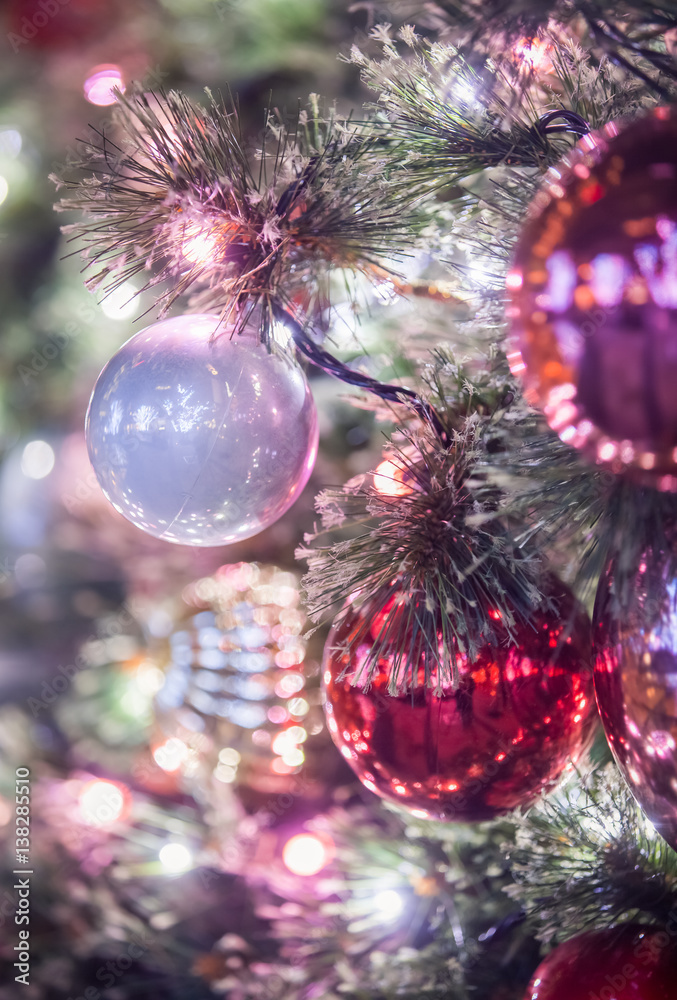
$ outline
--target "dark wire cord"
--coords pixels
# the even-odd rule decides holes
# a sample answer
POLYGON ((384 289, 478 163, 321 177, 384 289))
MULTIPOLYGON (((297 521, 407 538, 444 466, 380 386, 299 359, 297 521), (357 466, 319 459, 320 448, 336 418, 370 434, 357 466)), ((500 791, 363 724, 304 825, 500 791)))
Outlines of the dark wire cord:
MULTIPOLYGON (((273 300, 270 305, 274 317, 289 328, 296 348, 304 357, 321 370, 349 384, 371 392, 386 401, 407 405, 432 428, 445 447, 451 446, 451 439, 435 409, 415 392, 408 388, 380 382, 364 374, 351 369, 314 342, 304 328, 280 301, 273 300)), ((590 125, 576 112, 563 109, 549 112, 541 116, 533 129, 543 135, 565 132, 570 132, 580 137, 590 132, 590 125)), ((306 181, 303 176, 284 192, 279 204, 280 209, 288 207, 287 201, 295 199, 306 181)))
POLYGON ((612 24, 597 17, 591 12, 584 9, 584 16, 592 36, 610 59, 641 80, 664 100, 670 100, 672 96, 669 91, 624 56, 622 50, 630 51, 644 59, 660 72, 664 73, 673 80, 677 80, 677 62, 669 54, 658 52, 634 42, 612 24))
POLYGON ((577 113, 564 109, 560 109, 542 114, 533 130, 543 135, 569 132, 581 137, 591 132, 590 125, 577 113), (567 124, 554 124, 561 119, 567 124))
POLYGON ((271 305, 273 315, 290 329, 294 343, 298 351, 313 364, 326 373, 336 377, 349 384, 371 392, 386 401, 408 405, 418 416, 428 423, 446 447, 450 447, 451 439, 435 409, 411 389, 381 382, 366 375, 352 370, 315 343, 301 325, 281 303, 273 301, 271 305))

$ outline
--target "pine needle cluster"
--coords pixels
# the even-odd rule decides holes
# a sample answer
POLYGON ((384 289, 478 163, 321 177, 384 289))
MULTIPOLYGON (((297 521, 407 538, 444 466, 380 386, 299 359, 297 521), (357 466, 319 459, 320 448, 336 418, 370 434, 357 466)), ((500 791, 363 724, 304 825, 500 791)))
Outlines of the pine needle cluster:
POLYGON ((274 319, 271 303, 281 303, 297 313, 309 310, 330 267, 373 275, 381 256, 407 252, 415 222, 407 210, 416 198, 412 186, 390 181, 375 140, 364 135, 358 126, 332 117, 322 118, 316 99, 289 124, 270 112, 258 145, 250 146, 243 135, 237 108, 210 96, 206 109, 193 103, 183 93, 171 93, 119 95, 113 136, 101 133, 99 143, 84 143, 78 176, 53 180, 69 189, 58 209, 81 211, 85 219, 65 228, 80 243, 89 273, 88 287, 109 293, 137 274, 151 272, 143 289, 154 288, 163 315, 176 299, 189 293, 191 309, 220 313, 225 320, 244 322, 258 306, 264 339, 274 319))
POLYGON ((573 781, 527 814, 518 830, 516 844, 510 851, 510 865, 517 884, 505 891, 520 902, 543 941, 564 940, 586 930, 638 920, 653 924, 665 922, 677 906, 677 855, 653 829, 614 766, 610 765, 585 779, 573 781))
MULTIPOLYGON (((339 490, 325 490, 316 500, 323 527, 307 537, 298 557, 308 559, 309 571, 304 580, 310 617, 317 621, 332 613, 337 626, 368 600, 371 618, 381 615, 385 623, 368 656, 362 683, 370 683, 381 657, 392 662, 391 689, 403 689, 413 682, 414 673, 423 663, 427 683, 458 684, 458 653, 473 657, 482 644, 504 642, 515 624, 528 622, 542 602, 539 563, 531 549, 517 546, 508 523, 500 517, 501 492, 482 469, 493 449, 500 446, 501 420, 516 398, 516 388, 499 354, 484 367, 458 363, 442 350, 435 355, 427 375, 429 393, 451 443, 447 445, 426 426, 422 430, 405 426, 390 454, 394 480, 391 487, 377 472, 349 483, 339 490)), ((358 628, 351 635, 349 653, 364 637, 358 628)))

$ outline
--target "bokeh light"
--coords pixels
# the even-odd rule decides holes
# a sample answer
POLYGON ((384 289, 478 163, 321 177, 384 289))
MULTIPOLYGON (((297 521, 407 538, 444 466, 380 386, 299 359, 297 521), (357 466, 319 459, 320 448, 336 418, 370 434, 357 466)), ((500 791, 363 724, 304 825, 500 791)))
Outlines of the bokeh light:
POLYGON ((190 263, 206 265, 214 256, 218 248, 219 242, 216 233, 212 230, 203 230, 194 224, 190 224, 185 229, 182 247, 182 254, 190 263))
POLYGON ((189 849, 181 843, 172 842, 163 846, 159 852, 159 859, 164 868, 169 872, 176 873, 188 870, 192 865, 193 861, 193 857, 189 849))
POLYGON ((374 898, 374 906, 383 916, 389 919, 395 919, 401 914, 404 904, 402 897, 395 889, 389 889, 378 892, 374 898))
POLYGON ((98 106, 107 106, 115 103, 117 98, 113 91, 115 87, 124 90, 123 76, 119 67, 115 65, 106 64, 95 67, 90 73, 84 83, 84 95, 87 101, 98 106))
POLYGON ((98 779, 94 779, 84 785, 80 793, 78 803, 83 820, 89 825, 102 827, 112 825, 124 816, 129 803, 129 794, 127 789, 120 784, 98 779))
POLYGON ((402 496, 411 493, 411 488, 402 481, 404 470, 401 466, 390 460, 386 459, 380 463, 375 471, 373 476, 375 489, 384 496, 402 496))
POLYGON ((0 155, 9 158, 16 158, 22 150, 22 137, 19 131, 13 128, 2 128, 0 131, 0 155))
POLYGON ((26 477, 37 480, 44 478, 53 470, 55 462, 55 454, 51 446, 43 440, 35 440, 28 443, 23 450, 21 461, 21 470, 26 477))
POLYGON ((288 870, 296 875, 305 876, 311 876, 316 874, 328 864, 333 854, 333 850, 328 838, 321 838, 313 834, 304 833, 293 836, 284 846, 282 854, 284 863, 288 870))
POLYGON ((153 750, 153 758, 160 768, 168 772, 173 772, 178 770, 186 761, 190 754, 189 748, 183 741, 176 737, 170 737, 163 743, 157 746, 153 750))
POLYGON ((552 48, 551 44, 545 40, 534 38, 521 38, 515 45, 514 52, 523 68, 529 71, 550 72, 553 68, 550 53, 552 48))
POLYGON ((136 297, 138 290, 130 281, 113 290, 100 302, 100 308, 106 317, 113 320, 120 321, 132 318, 140 307, 136 297))

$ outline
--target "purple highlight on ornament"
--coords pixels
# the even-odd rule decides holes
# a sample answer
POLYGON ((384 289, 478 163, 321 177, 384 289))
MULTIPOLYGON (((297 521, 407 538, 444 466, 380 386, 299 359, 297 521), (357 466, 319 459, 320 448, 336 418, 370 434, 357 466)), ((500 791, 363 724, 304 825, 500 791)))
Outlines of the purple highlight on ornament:
POLYGON ((602 253, 595 256, 591 263, 593 275, 590 281, 590 287, 598 304, 603 307, 610 308, 615 306, 622 302, 626 285, 631 275, 631 271, 623 257, 617 254, 602 253))
POLYGON ((640 244, 635 251, 635 259, 642 275, 645 279, 652 297, 657 306, 664 308, 677 308, 677 234, 673 231, 664 241, 660 248, 652 244, 640 244))
POLYGON ((583 350, 584 342, 584 337, 578 328, 570 321, 563 319, 557 319, 552 323, 560 343, 560 348, 563 360, 568 363, 573 364, 577 363, 583 350))
POLYGON ((573 295, 578 281, 575 263, 567 251, 559 251, 552 254, 546 263, 546 267, 549 274, 549 280, 546 288, 551 310, 555 312, 563 312, 570 308, 573 301, 573 295))

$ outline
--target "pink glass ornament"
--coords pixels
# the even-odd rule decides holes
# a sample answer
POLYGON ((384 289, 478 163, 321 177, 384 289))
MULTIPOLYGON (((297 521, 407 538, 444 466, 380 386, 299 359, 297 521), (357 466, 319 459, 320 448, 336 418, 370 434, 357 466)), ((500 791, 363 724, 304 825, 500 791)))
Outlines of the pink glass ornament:
POLYGON ((616 472, 630 469, 635 477, 664 490, 677 490, 677 259, 677 114, 670 108, 659 108, 628 124, 613 122, 600 131, 583 137, 572 152, 548 174, 543 188, 537 193, 519 241, 507 283, 511 301, 510 313, 515 341, 510 356, 511 370, 524 376, 528 399, 542 408, 551 427, 565 441, 616 472))

